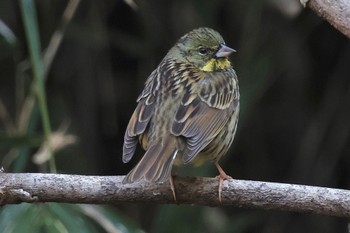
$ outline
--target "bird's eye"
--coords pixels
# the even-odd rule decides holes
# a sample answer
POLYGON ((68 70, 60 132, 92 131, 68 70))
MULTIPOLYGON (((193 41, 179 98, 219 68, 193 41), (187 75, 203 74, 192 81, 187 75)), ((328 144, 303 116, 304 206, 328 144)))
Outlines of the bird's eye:
POLYGON ((199 50, 198 50, 201 55, 206 55, 208 53, 208 49, 203 47, 200 47, 199 50))

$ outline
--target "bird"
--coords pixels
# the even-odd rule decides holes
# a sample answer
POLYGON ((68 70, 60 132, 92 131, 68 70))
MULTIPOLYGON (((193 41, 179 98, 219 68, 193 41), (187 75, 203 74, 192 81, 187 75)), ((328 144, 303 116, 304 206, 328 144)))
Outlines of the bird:
POLYGON ((218 32, 208 27, 200 27, 189 32, 180 38, 168 52, 158 66, 150 75, 146 81, 142 92, 137 99, 137 106, 131 117, 125 132, 122 159, 125 164, 131 160, 139 143, 145 152, 141 159, 131 171, 125 176, 123 183, 133 183, 143 179, 149 182, 162 183, 169 180, 175 202, 176 196, 174 184, 171 172, 173 165, 178 165, 191 163, 195 166, 202 165, 205 161, 210 160, 214 163, 219 173, 218 195, 221 203, 222 184, 224 180, 232 178, 224 172, 218 162, 221 157, 226 154, 232 143, 236 133, 240 107, 239 100, 240 96, 237 76, 228 58, 230 54, 236 51, 225 44, 224 40, 218 32))

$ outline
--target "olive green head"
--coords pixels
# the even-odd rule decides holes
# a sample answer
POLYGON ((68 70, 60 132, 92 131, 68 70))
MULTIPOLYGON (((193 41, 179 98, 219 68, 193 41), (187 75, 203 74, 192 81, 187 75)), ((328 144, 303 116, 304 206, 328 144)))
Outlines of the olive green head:
POLYGON ((230 63, 227 58, 234 50, 225 45, 225 43, 221 35, 213 29, 203 27, 194 30, 188 33, 181 37, 175 45, 169 52, 167 56, 187 62, 204 71, 210 72, 219 70, 231 67, 230 63))

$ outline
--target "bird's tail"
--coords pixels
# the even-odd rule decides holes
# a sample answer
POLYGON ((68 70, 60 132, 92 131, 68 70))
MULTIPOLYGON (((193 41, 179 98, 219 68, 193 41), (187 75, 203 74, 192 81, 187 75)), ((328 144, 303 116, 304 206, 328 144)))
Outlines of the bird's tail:
POLYGON ((123 183, 131 183, 139 180, 143 177, 146 181, 159 182, 163 182, 169 178, 173 163, 178 151, 176 144, 176 138, 172 135, 168 135, 160 141, 155 143, 151 144, 138 164, 130 171, 128 175, 124 178, 123 183))

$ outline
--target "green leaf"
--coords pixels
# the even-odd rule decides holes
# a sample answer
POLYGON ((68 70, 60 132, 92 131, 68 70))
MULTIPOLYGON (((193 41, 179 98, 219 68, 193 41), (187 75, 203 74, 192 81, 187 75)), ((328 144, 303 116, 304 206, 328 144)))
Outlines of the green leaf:
MULTIPOLYGON (((44 65, 42 60, 40 43, 38 25, 35 8, 33 0, 20 0, 21 11, 28 44, 34 79, 35 81, 34 86, 36 91, 40 113, 41 113, 42 123, 46 140, 49 140, 51 136, 51 129, 46 97, 44 86, 44 65)), ((56 167, 54 157, 55 156, 51 155, 50 160, 50 168, 51 172, 56 172, 56 167)))

